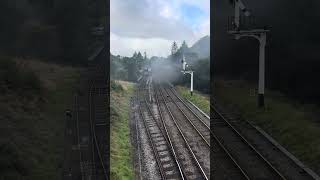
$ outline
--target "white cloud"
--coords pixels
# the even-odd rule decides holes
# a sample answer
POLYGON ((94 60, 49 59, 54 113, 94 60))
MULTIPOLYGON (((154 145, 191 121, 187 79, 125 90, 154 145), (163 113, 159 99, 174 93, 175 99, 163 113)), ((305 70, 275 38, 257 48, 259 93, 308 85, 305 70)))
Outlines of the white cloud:
POLYGON ((110 19, 111 25, 111 32, 121 36, 128 37, 153 38, 161 38, 169 40, 178 39, 178 40, 183 39, 194 36, 193 31, 184 24, 174 18, 170 19, 168 18, 174 15, 170 11, 169 6, 165 7, 164 6, 164 10, 154 4, 148 4, 146 0, 135 1, 138 3, 133 3, 129 0, 125 4, 123 1, 125 0, 111 0, 111 15, 110 19), (168 16, 166 18, 160 15, 160 14, 168 16))
POLYGON ((210 20, 209 15, 210 9, 210 0, 174 0, 176 1, 168 0, 111 0, 110 5, 110 24, 111 38, 110 36, 111 53, 116 55, 118 54, 127 56, 131 56, 134 51, 142 51, 146 50, 148 54, 160 56, 167 56, 170 52, 171 43, 174 41, 182 42, 184 39, 190 45, 203 36, 210 34, 210 20), (199 8, 208 15, 207 19, 197 26, 196 30, 182 22, 182 16, 180 8, 183 3, 198 7, 199 8))
POLYGON ((202 37, 206 35, 210 35, 210 17, 209 17, 204 21, 203 22, 200 26, 199 28, 198 35, 202 37))
POLYGON ((173 17, 173 13, 169 6, 164 6, 160 13, 161 16, 167 18, 172 18, 173 17))
POLYGON ((112 33, 110 35, 110 41, 111 53, 115 55, 130 56, 132 56, 135 51, 146 52, 149 57, 152 56, 160 56, 164 57, 168 55, 170 53, 170 49, 172 41, 167 40, 158 38, 150 38, 148 39, 138 38, 122 37, 112 33))

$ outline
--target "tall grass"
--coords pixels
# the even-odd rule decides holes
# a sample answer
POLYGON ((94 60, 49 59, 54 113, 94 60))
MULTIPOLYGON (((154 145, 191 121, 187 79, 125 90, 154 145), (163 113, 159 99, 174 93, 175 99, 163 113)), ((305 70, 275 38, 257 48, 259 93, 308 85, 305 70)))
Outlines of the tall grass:
POLYGON ((130 104, 129 102, 130 98, 133 94, 133 84, 122 81, 111 81, 111 139, 111 153, 110 160, 111 168, 110 166, 111 174, 111 179, 133 179, 134 175, 133 170, 132 153, 132 146, 130 142, 129 121, 129 112, 130 104))

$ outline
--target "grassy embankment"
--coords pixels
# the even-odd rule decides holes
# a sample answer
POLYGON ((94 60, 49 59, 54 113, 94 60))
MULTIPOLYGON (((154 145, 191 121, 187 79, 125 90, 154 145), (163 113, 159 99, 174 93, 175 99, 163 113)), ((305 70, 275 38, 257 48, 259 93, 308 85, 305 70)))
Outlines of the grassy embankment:
POLYGON ((181 95, 190 101, 197 106, 208 115, 210 116, 210 96, 208 95, 206 95, 198 91, 194 91, 193 94, 193 96, 191 96, 190 91, 190 89, 182 86, 176 86, 176 89, 180 94, 181 95))
POLYGON ((0 61, 0 90, 1 90, 0 103, 0 179, 23 179, 38 180, 46 179, 51 180, 61 179, 62 166, 63 162, 64 142, 65 120, 64 109, 71 107, 73 90, 76 81, 79 77, 80 69, 69 67, 33 60, 25 60, 8 58, 2 57, 0 61))
POLYGON ((111 81, 111 88, 110 100, 111 108, 110 112, 111 116, 111 150, 110 163, 112 166, 110 167, 111 175, 111 179, 133 179, 134 177, 132 157, 132 147, 130 143, 129 122, 129 117, 130 99, 133 95, 134 88, 134 84, 123 81, 111 81))
POLYGON ((266 90, 266 96, 265 100, 266 106, 265 110, 257 109, 257 97, 250 95, 250 89, 256 88, 256 86, 240 80, 236 81, 218 79, 214 80, 215 86, 214 92, 218 101, 226 105, 230 105, 234 108, 246 119, 259 126, 297 157, 319 173, 320 169, 320 121, 319 116, 320 112, 320 108, 313 105, 305 105, 297 103, 280 93, 266 90))

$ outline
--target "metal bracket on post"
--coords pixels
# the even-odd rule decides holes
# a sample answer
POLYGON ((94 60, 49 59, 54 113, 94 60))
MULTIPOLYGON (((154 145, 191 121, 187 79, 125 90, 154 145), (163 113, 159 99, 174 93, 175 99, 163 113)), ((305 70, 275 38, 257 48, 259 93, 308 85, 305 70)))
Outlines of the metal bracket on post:
POLYGON ((265 81, 265 53, 266 39, 266 35, 269 30, 261 29, 255 29, 255 30, 235 31, 229 31, 230 34, 234 35, 236 40, 238 40, 242 37, 252 37, 258 40, 259 42, 259 71, 258 90, 258 107, 264 107, 264 101, 265 81))

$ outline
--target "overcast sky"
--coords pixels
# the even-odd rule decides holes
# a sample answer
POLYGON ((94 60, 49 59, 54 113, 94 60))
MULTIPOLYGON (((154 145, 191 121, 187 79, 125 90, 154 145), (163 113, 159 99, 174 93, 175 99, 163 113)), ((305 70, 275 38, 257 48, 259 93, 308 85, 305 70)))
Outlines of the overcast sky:
POLYGON ((176 41, 180 47, 182 41, 185 40, 189 46, 202 37, 206 35, 210 35, 210 0, 111 0, 110 7, 110 32, 111 30, 110 39, 111 53, 115 55, 128 56, 132 56, 135 51, 147 52, 148 57, 153 56, 165 56, 169 55, 172 42, 176 41))

